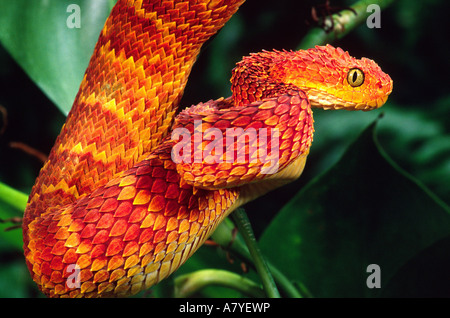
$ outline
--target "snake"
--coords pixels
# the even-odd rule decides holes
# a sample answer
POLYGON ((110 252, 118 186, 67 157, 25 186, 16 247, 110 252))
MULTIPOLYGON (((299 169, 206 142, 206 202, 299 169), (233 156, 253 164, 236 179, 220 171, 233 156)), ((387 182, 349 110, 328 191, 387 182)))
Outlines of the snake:
POLYGON ((346 51, 328 44, 304 50, 263 51, 250 54, 237 63, 231 74, 231 96, 200 103, 181 110, 180 101, 190 73, 203 44, 221 29, 242 4, 244 0, 118 0, 103 27, 70 112, 31 191, 23 219, 24 254, 30 276, 47 297, 105 297, 133 295, 156 284, 178 269, 207 239, 222 220, 237 208, 265 193, 297 179, 303 171, 312 141, 314 130, 312 108, 358 110, 368 111, 383 106, 392 90, 392 80, 374 61, 367 58, 355 59, 346 51))

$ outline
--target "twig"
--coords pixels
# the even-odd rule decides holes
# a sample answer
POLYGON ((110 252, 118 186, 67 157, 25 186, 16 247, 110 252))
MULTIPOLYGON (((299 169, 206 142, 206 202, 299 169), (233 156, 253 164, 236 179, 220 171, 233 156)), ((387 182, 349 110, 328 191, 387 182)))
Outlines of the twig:
POLYGON ((32 156, 33 157, 37 158, 40 162, 44 163, 46 162, 48 157, 44 153, 21 142, 10 142, 9 145, 12 148, 21 150, 26 153, 32 156))
POLYGON ((4 134, 5 130, 6 132, 7 122, 7 112, 6 108, 1 105, 0 106, 0 112, 2 116, 2 121, 3 123, 0 129, 0 135, 4 134))
POLYGON ((20 217, 11 217, 13 218, 5 219, 1 219, 0 217, 0 223, 10 223, 15 224, 11 226, 4 229, 4 231, 8 231, 19 228, 22 226, 22 218, 20 217))
POLYGON ((319 27, 315 27, 310 30, 303 39, 297 49, 307 49, 315 46, 316 45, 323 45, 334 41, 343 37, 360 24, 367 19, 371 12, 367 12, 368 5, 375 4, 379 6, 381 10, 389 6, 395 0, 360 0, 351 6, 335 14, 330 17, 333 23, 333 29, 331 32, 319 27))
MULTIPOLYGON (((348 10, 352 11, 356 15, 357 13, 352 8, 346 7, 335 7, 330 5, 330 0, 326 0, 325 4, 319 5, 316 7, 313 6, 311 9, 311 19, 321 28, 327 33, 328 33, 334 29, 334 21, 331 14, 337 13, 340 17, 340 13, 338 11, 348 10)), ((308 25, 309 25, 309 21, 306 21, 308 25)))

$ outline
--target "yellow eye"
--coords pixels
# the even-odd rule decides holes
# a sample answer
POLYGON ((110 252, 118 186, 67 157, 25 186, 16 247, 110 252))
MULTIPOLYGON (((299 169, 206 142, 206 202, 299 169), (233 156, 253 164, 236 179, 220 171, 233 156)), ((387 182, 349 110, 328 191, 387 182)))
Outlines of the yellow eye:
POLYGON ((352 68, 354 69, 350 69, 347 76, 347 80, 349 84, 353 87, 357 87, 363 84, 364 82, 364 75, 363 71, 357 68, 352 68))

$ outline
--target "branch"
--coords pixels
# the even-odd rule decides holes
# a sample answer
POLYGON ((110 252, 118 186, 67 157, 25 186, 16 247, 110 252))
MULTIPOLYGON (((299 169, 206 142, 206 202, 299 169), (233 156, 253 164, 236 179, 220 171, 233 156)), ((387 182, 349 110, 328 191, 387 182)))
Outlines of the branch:
POLYGON ((340 11, 341 12, 332 15, 331 17, 334 22, 334 26, 333 30, 327 33, 324 29, 317 27, 311 29, 303 39, 297 49, 307 49, 315 46, 316 45, 323 45, 334 41, 343 37, 368 18, 367 17, 373 12, 367 12, 368 5, 373 4, 378 5, 382 11, 391 4, 392 4, 394 0, 360 0, 350 7, 354 12, 348 9, 340 11))

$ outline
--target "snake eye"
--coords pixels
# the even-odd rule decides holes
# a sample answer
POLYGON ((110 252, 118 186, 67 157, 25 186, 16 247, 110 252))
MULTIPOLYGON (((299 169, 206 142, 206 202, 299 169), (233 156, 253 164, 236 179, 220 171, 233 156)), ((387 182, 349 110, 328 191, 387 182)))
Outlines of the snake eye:
POLYGON ((364 75, 363 71, 357 68, 354 68, 350 69, 347 76, 347 80, 349 84, 353 87, 357 87, 363 84, 364 82, 364 75))

